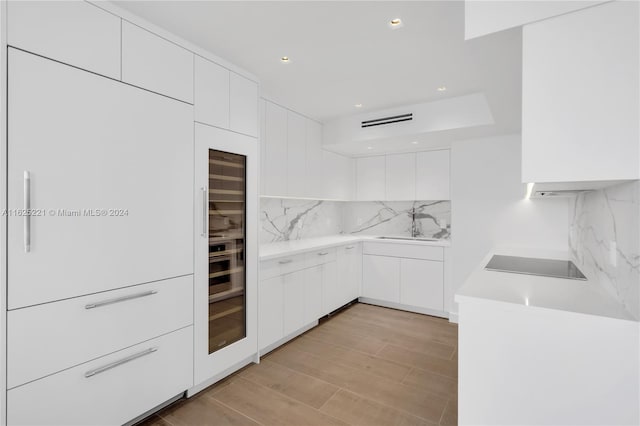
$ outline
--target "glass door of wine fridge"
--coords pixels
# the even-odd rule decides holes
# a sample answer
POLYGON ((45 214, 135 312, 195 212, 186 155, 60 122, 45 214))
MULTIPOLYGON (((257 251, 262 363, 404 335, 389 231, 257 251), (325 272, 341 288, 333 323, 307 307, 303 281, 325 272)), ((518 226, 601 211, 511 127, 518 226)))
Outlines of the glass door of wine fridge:
POLYGON ((246 156, 217 150, 209 149, 208 156, 209 181, 208 190, 208 256, 209 264, 208 287, 209 335, 208 348, 210 354, 238 341, 246 336, 246 319, 245 282, 246 278, 244 248, 245 244, 246 196, 246 156))
POLYGON ((196 123, 194 128, 195 134, 194 157, 194 259, 194 389, 190 394, 211 384, 233 371, 257 359, 258 227, 258 142, 255 138, 226 130, 196 123))

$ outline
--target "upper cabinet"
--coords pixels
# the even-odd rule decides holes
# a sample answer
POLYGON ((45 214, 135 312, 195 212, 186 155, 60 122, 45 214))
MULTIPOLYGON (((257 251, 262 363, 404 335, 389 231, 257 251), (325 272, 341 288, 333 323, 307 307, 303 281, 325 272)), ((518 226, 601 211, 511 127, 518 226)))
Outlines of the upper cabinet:
POLYGON ((193 96, 194 90, 193 77, 194 73, 193 69, 194 57, 193 53, 144 29, 123 20, 122 25, 122 81, 189 103, 193 103, 193 96))
POLYGON ((229 105, 230 123, 229 128, 234 131, 254 137, 258 137, 258 87, 257 83, 244 77, 232 72, 230 76, 230 90, 229 105))
POLYGON ((523 34, 523 104, 522 127, 522 178, 524 182, 562 182, 623 180, 640 178, 639 125, 639 51, 638 2, 615 1, 524 26, 523 34))
POLYGON ((386 155, 386 199, 391 200, 416 200, 416 155, 412 153, 406 154, 386 155))
POLYGON ((195 56, 195 94, 194 104, 195 114, 195 121, 226 129, 229 127, 230 71, 225 68, 199 56, 195 56))
POLYGON ((360 201, 383 200, 387 199, 385 195, 386 184, 385 180, 386 174, 386 161, 385 156, 362 157, 356 160, 356 199, 360 201))
POLYGON ((261 100, 261 109, 264 117, 261 125, 262 139, 262 195, 282 197, 299 197, 319 199, 334 199, 345 200, 350 199, 354 180, 353 175, 353 162, 351 158, 323 150, 322 145, 323 125, 269 101, 261 100))
POLYGON ((437 150, 435 151, 421 152, 416 154, 416 181, 415 200, 450 200, 450 150, 437 150))
POLYGON ((10 23, 7 27, 7 37, 9 45, 49 58, 116 79, 120 79, 120 43, 121 19, 87 2, 75 1, 58 2, 38 1, 11 1, 7 3, 8 13, 11 17, 10 23))

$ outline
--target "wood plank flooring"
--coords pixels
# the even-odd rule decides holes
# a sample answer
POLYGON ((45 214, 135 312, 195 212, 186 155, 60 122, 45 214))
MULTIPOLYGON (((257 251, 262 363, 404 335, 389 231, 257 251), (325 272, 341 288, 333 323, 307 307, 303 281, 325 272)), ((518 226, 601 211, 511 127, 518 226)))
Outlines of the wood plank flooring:
POLYGON ((251 365, 188 400, 182 400, 163 410, 140 424, 146 426, 257 425, 327 426, 334 425, 385 426, 433 425, 457 425, 457 326, 443 319, 363 304, 356 304, 325 321, 315 328, 262 358, 260 365, 251 365))

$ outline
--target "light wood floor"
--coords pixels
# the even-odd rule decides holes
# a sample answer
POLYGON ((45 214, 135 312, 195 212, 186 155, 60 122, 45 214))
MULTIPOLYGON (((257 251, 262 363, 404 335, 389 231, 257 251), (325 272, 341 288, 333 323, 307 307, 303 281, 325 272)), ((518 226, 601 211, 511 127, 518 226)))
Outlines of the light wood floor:
POLYGON ((322 323, 315 328, 264 357, 259 365, 251 365, 190 399, 178 402, 143 422, 144 426, 222 425, 360 425, 364 426, 457 425, 457 326, 443 319, 362 304, 356 304, 322 323))

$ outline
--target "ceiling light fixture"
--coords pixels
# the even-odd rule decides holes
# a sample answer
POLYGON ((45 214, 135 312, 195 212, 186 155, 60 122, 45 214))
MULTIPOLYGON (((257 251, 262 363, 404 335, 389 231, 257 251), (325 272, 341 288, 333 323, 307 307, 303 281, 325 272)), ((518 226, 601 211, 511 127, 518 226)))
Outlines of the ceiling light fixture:
POLYGON ((372 150, 374 148, 372 146, 368 146, 367 148, 368 150, 372 150))
POLYGON ((355 103, 354 107, 359 108, 360 108, 364 105, 360 103, 356 104, 355 103))
POLYGON ((442 92, 446 91, 447 89, 447 87, 445 86, 441 86, 437 88, 437 91, 442 92))
POLYGON ((411 142, 413 145, 417 145, 418 143, 418 141, 413 141, 411 142))
POLYGON ((389 21, 389 24, 390 28, 395 29, 399 28, 403 26, 402 20, 399 18, 394 18, 389 21))
POLYGON ((282 56, 280 59, 282 63, 288 63, 290 62, 290 58, 287 56, 282 56))

